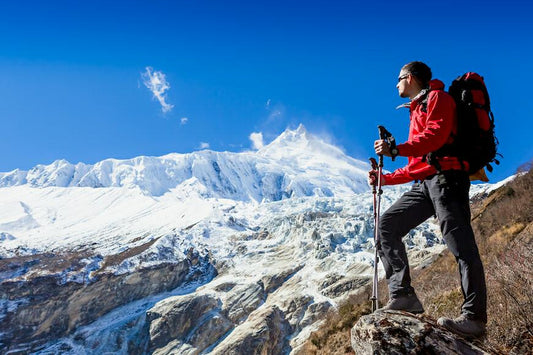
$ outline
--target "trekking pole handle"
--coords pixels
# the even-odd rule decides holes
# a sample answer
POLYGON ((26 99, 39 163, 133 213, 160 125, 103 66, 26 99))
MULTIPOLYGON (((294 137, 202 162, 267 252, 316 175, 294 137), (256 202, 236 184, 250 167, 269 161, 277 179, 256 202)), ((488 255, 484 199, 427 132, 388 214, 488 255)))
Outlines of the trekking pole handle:
POLYGON ((370 158, 369 159, 371 166, 372 170, 377 170, 378 168, 378 164, 375 158, 372 157, 370 158))
POLYGON ((380 139, 384 140, 388 140, 392 135, 384 126, 378 125, 378 127, 380 139))
MULTIPOLYGON (((389 146, 390 151, 392 152, 397 149, 396 148, 396 143, 395 139, 392 135, 384 126, 378 125, 378 127, 380 139, 385 140, 389 146)), ((397 155, 393 154, 392 155, 392 161, 394 161, 397 155)), ((380 155, 380 166, 384 166, 381 162, 383 158, 380 155)))
MULTIPOLYGON (((371 157, 369 159, 371 166, 371 168, 372 170, 377 172, 378 170, 378 164, 375 158, 371 157)), ((376 178, 373 184, 372 185, 372 192, 375 194, 377 190, 378 181, 378 177, 376 174, 375 178, 376 178)))

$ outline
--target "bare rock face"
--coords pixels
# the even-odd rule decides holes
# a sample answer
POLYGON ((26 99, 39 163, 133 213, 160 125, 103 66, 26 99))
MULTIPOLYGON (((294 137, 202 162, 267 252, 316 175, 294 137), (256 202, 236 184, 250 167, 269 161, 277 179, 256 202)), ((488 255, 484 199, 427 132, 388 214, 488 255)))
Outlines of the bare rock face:
POLYGON ((190 333, 206 320, 213 318, 214 314, 210 316, 218 306, 219 302, 216 298, 205 295, 196 297, 191 294, 186 296, 178 296, 167 299, 159 303, 147 313, 147 319, 150 323, 150 347, 152 351, 168 345, 170 339, 184 339, 193 335, 190 333))
POLYGON ((245 322, 237 326, 227 317, 227 309, 224 309, 220 299, 207 295, 198 296, 193 295, 177 296, 159 303, 149 311, 147 319, 150 323, 150 335, 149 352, 155 354, 197 354, 207 351, 217 354, 281 354, 288 344, 287 336, 291 329, 282 311, 276 306, 263 307, 251 313, 245 322), (229 334, 215 349, 211 348, 225 333, 229 334))
MULTIPOLYGON (((222 293, 193 294, 168 298, 156 304, 147 314, 147 320, 150 330, 149 339, 149 349, 155 353, 200 353, 216 343, 222 337, 241 323, 246 322, 251 313, 263 303, 266 296, 261 282, 257 283, 238 284, 221 284, 217 289, 227 291, 222 293)), ((269 324, 262 330, 263 334, 268 325, 276 326, 280 321, 275 324, 269 324)), ((266 315, 264 319, 271 319, 266 315)), ((278 318, 283 319, 278 313, 278 318)))
POLYGON ((351 344, 356 354, 463 354, 468 355, 491 354, 479 345, 469 341, 439 326, 431 319, 427 317, 418 317, 409 313, 398 311, 379 312, 374 313, 360 318, 351 331, 351 344))
POLYGON ((263 302, 266 296, 263 285, 259 283, 249 283, 251 284, 238 285, 229 292, 224 304, 224 309, 229 319, 236 323, 240 322, 241 320, 245 318, 263 302))
POLYGON ((263 307, 251 313, 247 321, 238 327, 221 343, 214 349, 212 353, 217 355, 244 354, 281 354, 287 352, 288 341, 287 336, 290 332, 290 326, 286 320, 282 311, 277 306, 270 306, 268 307, 263 307))
MULTIPOLYGON (((38 276, 0 282, 0 300, 19 305, 9 312, 4 311, 0 318, 0 349, 17 349, 30 352, 38 348, 45 342, 72 334, 78 327, 89 324, 116 308, 146 297, 173 289, 188 281, 199 277, 194 273, 202 267, 206 270, 210 267, 204 265, 208 260, 199 260, 193 256, 176 263, 161 264, 156 266, 137 270, 131 273, 117 275, 109 272, 98 273, 90 282, 62 282, 58 275, 38 276)), ((35 262, 35 268, 40 267, 39 262, 35 262)), ((13 259, 10 264, 17 263, 13 259)))
POLYGON ((38 339, 63 336, 70 333, 77 327, 91 322, 113 309, 119 306, 147 296, 173 288, 183 282, 188 270, 188 263, 184 263, 164 265, 156 269, 144 270, 136 274, 118 276, 107 274, 101 276, 90 284, 67 283, 62 285, 53 277, 45 277, 33 279, 28 282, 8 282, 0 284, 0 294, 4 299, 9 297, 30 298, 32 302, 19 308, 16 313, 8 314, 7 321, 0 324, 0 331, 7 335, 5 344, 16 344, 32 338, 38 345, 38 339), (41 289, 42 293, 34 292, 41 289))

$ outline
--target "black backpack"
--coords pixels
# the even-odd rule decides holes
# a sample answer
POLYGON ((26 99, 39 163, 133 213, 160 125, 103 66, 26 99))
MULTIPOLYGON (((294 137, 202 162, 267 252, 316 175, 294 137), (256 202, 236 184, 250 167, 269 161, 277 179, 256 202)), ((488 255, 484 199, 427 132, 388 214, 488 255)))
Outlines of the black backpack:
POLYGON ((469 72, 453 80, 448 92, 455 99, 457 110, 457 133, 453 138, 453 142, 445 145, 436 151, 428 154, 427 161, 439 169, 437 157, 442 156, 457 156, 461 162, 468 162, 468 172, 472 176, 485 167, 492 173, 491 163, 500 164, 496 158, 497 150, 498 141, 494 132, 494 117, 490 107, 490 101, 483 77, 476 73, 469 72))

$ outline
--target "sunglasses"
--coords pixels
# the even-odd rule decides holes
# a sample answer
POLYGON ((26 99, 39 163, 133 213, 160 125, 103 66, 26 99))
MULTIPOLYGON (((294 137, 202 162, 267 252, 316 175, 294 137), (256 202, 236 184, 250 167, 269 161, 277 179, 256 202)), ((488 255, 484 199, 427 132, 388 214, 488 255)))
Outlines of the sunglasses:
POLYGON ((406 78, 411 74, 407 74, 400 76, 398 79, 398 83, 402 81, 402 80, 406 78))

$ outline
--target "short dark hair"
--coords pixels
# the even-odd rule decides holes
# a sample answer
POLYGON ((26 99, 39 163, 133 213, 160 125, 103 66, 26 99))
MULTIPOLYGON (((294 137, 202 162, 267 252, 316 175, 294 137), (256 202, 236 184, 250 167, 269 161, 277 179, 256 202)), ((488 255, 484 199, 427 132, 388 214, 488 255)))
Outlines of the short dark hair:
POLYGON ((406 71, 416 77, 420 83, 424 88, 429 86, 429 83, 432 78, 432 73, 430 68, 425 63, 418 61, 414 61, 409 63, 408 63, 402 67, 402 70, 406 71))

